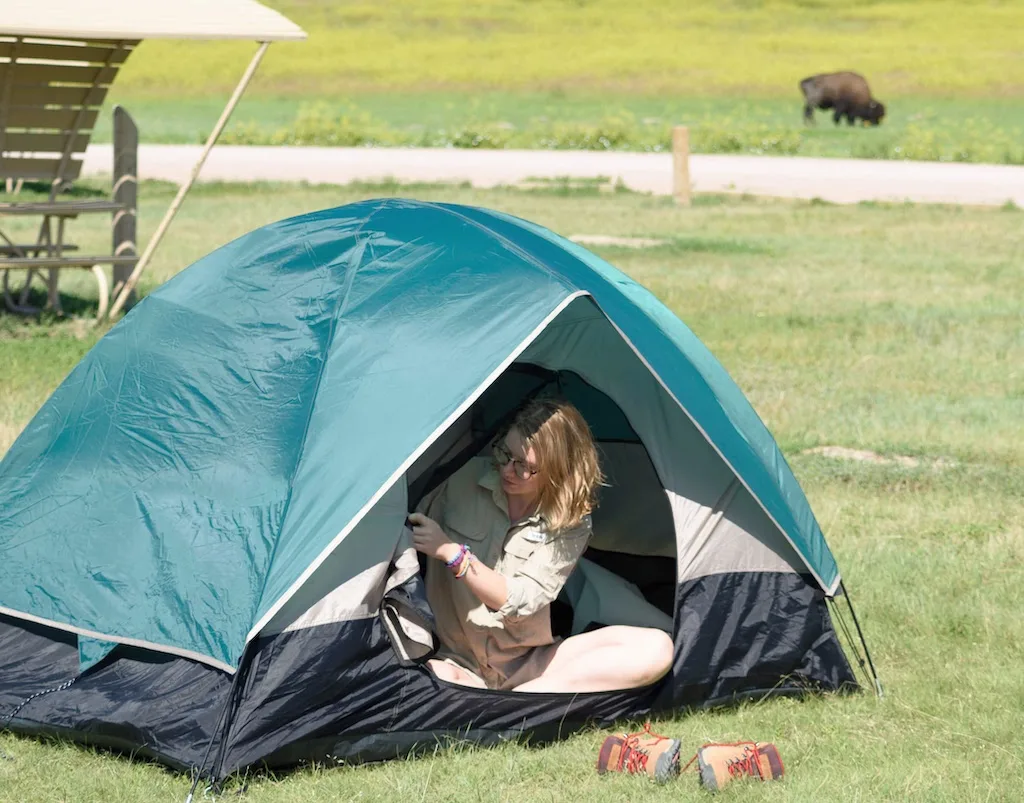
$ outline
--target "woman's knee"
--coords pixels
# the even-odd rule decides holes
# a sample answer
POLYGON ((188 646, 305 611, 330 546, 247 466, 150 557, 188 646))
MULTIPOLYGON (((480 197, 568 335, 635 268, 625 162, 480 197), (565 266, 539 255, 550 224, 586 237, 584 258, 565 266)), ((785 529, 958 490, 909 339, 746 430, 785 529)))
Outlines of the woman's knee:
POLYGON ((637 657, 642 656, 641 660, 646 670, 646 678, 650 683, 660 678, 666 674, 671 667, 674 656, 674 645, 670 636, 660 629, 651 628, 633 627, 629 635, 627 648, 637 657))
POLYGON ((662 630, 653 627, 625 626, 620 625, 607 628, 614 640, 624 647, 639 650, 647 654, 665 657, 671 662, 674 647, 671 637, 662 630))
POLYGON ((652 663, 659 668, 658 677, 660 677, 670 670, 674 657, 674 644, 672 639, 666 632, 659 630, 652 630, 650 649, 653 657, 652 663))
POLYGON ((623 627, 616 636, 624 655, 628 655, 634 669, 634 684, 638 686, 645 685, 658 681, 670 671, 674 655, 674 645, 670 636, 660 629, 644 627, 623 627))

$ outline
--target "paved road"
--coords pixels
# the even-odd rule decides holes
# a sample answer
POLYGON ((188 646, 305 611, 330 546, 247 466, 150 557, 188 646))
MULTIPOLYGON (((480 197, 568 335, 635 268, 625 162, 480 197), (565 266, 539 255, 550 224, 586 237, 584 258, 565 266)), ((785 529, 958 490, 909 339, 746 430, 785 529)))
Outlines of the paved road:
MULTIPOLYGON (((357 180, 396 179, 403 182, 469 182, 480 188, 521 183, 532 178, 576 177, 581 178, 604 176, 621 181, 631 189, 659 194, 671 194, 671 155, 611 152, 381 148, 349 148, 218 146, 212 151, 199 180, 263 180, 342 184, 357 180)), ((1024 167, 892 161, 711 155, 693 155, 690 167, 693 188, 698 192, 729 192, 852 203, 868 200, 957 203, 976 205, 1001 205, 1010 200, 1024 207, 1024 167)), ((201 149, 190 145, 142 145, 139 155, 141 177, 185 182, 201 149)), ((86 152, 84 175, 109 174, 112 161, 111 145, 91 145, 86 152)))

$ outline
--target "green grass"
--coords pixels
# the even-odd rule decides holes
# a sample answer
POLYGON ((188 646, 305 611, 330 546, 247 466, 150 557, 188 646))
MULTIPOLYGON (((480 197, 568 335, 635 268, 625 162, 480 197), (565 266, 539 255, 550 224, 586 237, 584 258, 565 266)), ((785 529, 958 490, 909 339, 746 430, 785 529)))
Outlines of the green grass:
MULTIPOLYGON (((691 150, 696 153, 732 153, 1006 163, 1024 165, 1024 103, 979 99, 938 100, 906 99, 890 105, 891 111, 881 128, 835 126, 826 114, 819 112, 814 128, 802 125, 801 100, 795 86, 789 99, 693 98, 610 95, 605 96, 497 93, 485 96, 455 93, 358 95, 311 100, 298 96, 286 99, 254 96, 243 101, 221 140, 224 144, 277 144, 334 146, 381 145, 481 148, 599 149, 655 151, 670 149, 671 126, 683 123, 691 128, 691 150)), ((122 100, 139 125, 143 142, 204 142, 219 113, 218 100, 140 98, 122 100)), ((110 141, 110 114, 104 112, 95 136, 96 141, 110 141)))
MULTIPOLYGON (((1024 691, 1024 631, 1019 602, 1024 576, 1024 441, 1019 434, 1024 412, 1024 211, 867 203, 851 207, 698 195, 692 209, 679 209, 666 199, 593 188, 477 191, 462 187, 323 187, 204 185, 187 201, 142 285, 147 291, 211 249, 263 223, 300 212, 369 197, 395 194, 496 207, 537 221, 565 234, 607 234, 664 239, 666 244, 649 249, 595 248, 658 295, 719 357, 773 431, 808 496, 842 570, 889 694, 764 701, 734 709, 661 719, 654 728, 680 737, 689 752, 705 741, 750 738, 777 742, 788 770, 783 783, 728 790, 722 799, 809 801, 1019 801, 1024 767, 1020 714, 1024 691), (805 450, 826 444, 923 458, 917 469, 830 459, 805 450)), ((665 788, 630 778, 596 776, 592 766, 605 731, 593 730, 541 750, 511 744, 491 751, 456 745, 418 759, 367 766, 316 768, 248 778, 246 801, 371 800, 708 800, 692 776, 665 788)), ((0 747, 14 759, 0 762, 0 801, 137 801, 183 799, 189 782, 152 764, 2 733, 0 747)), ((94 340, 97 334, 78 321, 39 323, 0 317, 0 453, 94 340)), ((148 236, 172 188, 149 184, 142 189, 141 235, 148 236)), ((85 276, 66 282, 68 306, 87 307, 91 289, 85 276)))
MULTIPOLYGON (((799 78, 818 72, 851 68, 867 73, 881 96, 1003 96, 1024 90, 1019 32, 1024 22, 1024 7, 1018 2, 963 0, 880 2, 876 0, 696 0, 683 4, 660 0, 625 3, 609 0, 496 0, 470 4, 457 0, 321 3, 304 0, 272 0, 268 2, 308 31, 308 41, 276 44, 270 50, 252 89, 261 95, 333 95, 351 92, 450 90, 549 90, 633 93, 652 95, 774 97, 789 96, 799 78)), ((144 42, 119 80, 125 90, 198 98, 212 90, 231 91, 256 45, 249 43, 152 41, 144 42)))
MULTIPOLYGON (((1013 2, 900 2, 800 0, 671 3, 657 0, 628 4, 606 0, 492 0, 486 3, 418 2, 320 4, 299 0, 270 3, 309 31, 307 42, 274 44, 227 131, 224 142, 341 145, 365 144, 482 147, 664 149, 673 123, 692 126, 691 147, 695 153, 730 153, 1024 163, 1024 52, 1018 42, 1024 25, 1024 4, 1013 2), (838 69, 857 69, 867 76, 875 93, 890 110, 880 130, 835 129, 823 112, 817 129, 803 129, 798 81, 809 74, 838 69)), ((139 121, 143 142, 197 142, 206 138, 254 48, 248 43, 146 41, 122 70, 101 120, 96 139, 109 140, 109 105, 122 102, 139 121)))
MULTIPOLYGON (((802 125, 802 97, 794 82, 781 97, 761 99, 729 97, 712 98, 670 94, 656 96, 610 93, 495 92, 481 93, 443 92, 417 93, 394 92, 280 96, 244 95, 227 129, 237 137, 252 129, 268 136, 292 126, 300 116, 318 110, 365 119, 395 135, 450 130, 473 123, 508 126, 520 131, 545 122, 593 124, 618 116, 632 118, 638 127, 671 124, 734 126, 749 124, 775 129, 793 128, 823 150, 830 139, 852 137, 851 143, 863 136, 904 131, 911 125, 937 130, 984 124, 1005 131, 1024 130, 1024 101, 1012 98, 991 99, 981 98, 951 99, 906 98, 893 105, 883 125, 876 130, 834 125, 826 112, 818 111, 814 129, 802 125)), ((122 101, 138 123, 143 141, 194 143, 205 139, 223 108, 228 96, 174 99, 120 94, 114 99, 122 101)), ((95 141, 110 141, 111 134, 109 113, 98 120, 95 141)))

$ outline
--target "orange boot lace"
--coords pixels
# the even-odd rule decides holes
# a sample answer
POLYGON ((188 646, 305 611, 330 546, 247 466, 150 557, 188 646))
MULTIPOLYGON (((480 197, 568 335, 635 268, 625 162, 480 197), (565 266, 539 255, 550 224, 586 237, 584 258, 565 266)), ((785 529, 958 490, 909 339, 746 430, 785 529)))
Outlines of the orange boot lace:
POLYGON ((744 757, 734 759, 727 761, 727 769, 731 777, 740 777, 746 775, 761 778, 760 766, 758 765, 756 753, 756 746, 752 743, 746 743, 744 747, 744 757))
POLYGON ((640 738, 649 737, 655 739, 667 739, 667 737, 654 733, 651 729, 651 724, 649 720, 644 726, 643 731, 633 734, 627 735, 625 744, 626 748, 623 752, 627 771, 631 773, 646 772, 649 755, 648 751, 640 745, 640 738))

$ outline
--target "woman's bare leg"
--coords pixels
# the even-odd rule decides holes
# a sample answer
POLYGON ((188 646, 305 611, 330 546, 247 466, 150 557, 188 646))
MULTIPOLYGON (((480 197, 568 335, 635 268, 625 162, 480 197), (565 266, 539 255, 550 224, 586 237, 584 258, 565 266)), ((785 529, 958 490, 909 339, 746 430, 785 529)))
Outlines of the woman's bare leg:
POLYGON ((532 692, 583 692, 617 690, 639 687, 655 682, 666 674, 671 667, 674 650, 671 638, 661 630, 651 628, 624 626, 610 626, 568 638, 559 644, 551 661, 540 676, 516 687, 515 691, 532 692))
POLYGON ((465 686, 477 688, 487 688, 482 679, 467 670, 452 663, 436 659, 431 659, 427 662, 429 667, 439 679, 465 686))

